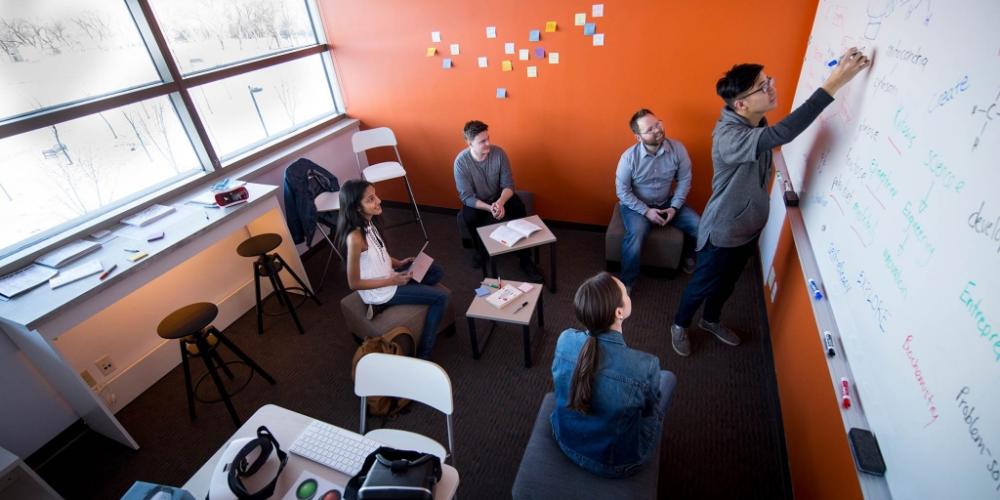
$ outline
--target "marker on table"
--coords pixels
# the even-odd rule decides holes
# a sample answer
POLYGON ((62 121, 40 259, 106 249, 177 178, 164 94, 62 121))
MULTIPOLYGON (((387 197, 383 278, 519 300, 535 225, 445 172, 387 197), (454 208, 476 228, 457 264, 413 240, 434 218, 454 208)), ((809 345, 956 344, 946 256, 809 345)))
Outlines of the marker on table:
POLYGON ((841 391, 842 407, 846 409, 850 407, 851 403, 850 394, 850 388, 848 380, 846 378, 842 377, 840 382, 841 386, 841 391))
POLYGON ((814 299, 819 300, 823 298, 823 294, 819 286, 816 281, 811 278, 807 280, 810 292, 814 299))
POLYGON ((823 334, 826 351, 827 355, 831 357, 835 356, 835 352, 833 338, 832 334, 828 331, 825 331, 823 334))
POLYGON ((116 269, 117 265, 118 264, 113 264, 113 265, 102 273, 99 277, 100 281, 105 279, 116 269))
POLYGON ((527 306, 529 302, 527 301, 524 302, 514 310, 512 314, 516 314, 522 309, 527 306))

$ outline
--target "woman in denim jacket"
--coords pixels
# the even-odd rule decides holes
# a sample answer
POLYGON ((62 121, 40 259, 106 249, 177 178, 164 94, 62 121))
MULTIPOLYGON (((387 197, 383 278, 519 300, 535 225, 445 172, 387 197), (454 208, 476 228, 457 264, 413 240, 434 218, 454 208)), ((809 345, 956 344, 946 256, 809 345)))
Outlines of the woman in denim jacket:
POLYGON ((577 318, 587 330, 567 329, 559 337, 552 366, 556 403, 551 422, 554 435, 564 453, 581 467, 596 474, 611 477, 624 477, 635 473, 655 452, 661 436, 662 421, 676 379, 672 373, 660 370, 658 358, 650 354, 627 348, 622 332, 622 322, 631 314, 631 302, 622 283, 605 271, 586 280, 575 293, 574 304, 577 318))

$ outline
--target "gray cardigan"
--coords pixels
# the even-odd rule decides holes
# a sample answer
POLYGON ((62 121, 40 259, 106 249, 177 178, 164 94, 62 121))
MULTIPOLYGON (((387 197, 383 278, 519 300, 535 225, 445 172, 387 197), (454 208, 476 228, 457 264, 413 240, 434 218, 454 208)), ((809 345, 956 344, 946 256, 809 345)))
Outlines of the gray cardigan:
POLYGON ((768 183, 771 175, 773 148, 790 142, 810 125, 833 99, 824 89, 817 89, 808 100, 774 126, 768 126, 765 118, 759 126, 754 126, 728 106, 724 107, 713 131, 712 157, 714 170, 711 196, 707 203, 699 228, 697 249, 701 250, 709 240, 717 247, 731 248, 749 243, 758 236, 766 224, 769 213, 768 183))

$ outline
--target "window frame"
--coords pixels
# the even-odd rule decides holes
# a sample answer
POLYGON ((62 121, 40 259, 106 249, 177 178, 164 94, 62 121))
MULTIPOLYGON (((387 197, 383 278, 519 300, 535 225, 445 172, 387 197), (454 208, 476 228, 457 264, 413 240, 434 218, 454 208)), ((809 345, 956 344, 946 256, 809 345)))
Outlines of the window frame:
POLYGON ((332 46, 328 43, 316 0, 304 0, 317 43, 290 49, 195 72, 184 76, 173 59, 163 32, 157 23, 150 0, 124 0, 161 81, 98 96, 76 100, 42 110, 16 115, 0 121, 0 140, 17 135, 164 95, 171 101, 202 168, 202 173, 165 180, 92 212, 80 219, 75 219, 46 230, 0 251, 0 274, 5 274, 25 265, 43 252, 68 240, 81 237, 100 229, 113 226, 122 218, 137 212, 150 205, 179 195, 200 184, 207 184, 221 177, 230 176, 264 158, 272 156, 346 117, 345 106, 331 54, 332 46), (333 113, 300 127, 290 134, 267 138, 263 143, 250 144, 223 161, 216 152, 190 95, 192 89, 198 86, 319 54, 323 65, 334 106, 333 113))

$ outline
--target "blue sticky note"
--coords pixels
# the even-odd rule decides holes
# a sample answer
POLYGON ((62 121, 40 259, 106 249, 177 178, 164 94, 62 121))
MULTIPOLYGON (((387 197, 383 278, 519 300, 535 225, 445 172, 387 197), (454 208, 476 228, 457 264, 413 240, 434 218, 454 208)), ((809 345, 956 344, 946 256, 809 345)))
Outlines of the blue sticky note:
POLYGON ((447 69, 449 69, 453 67, 452 60, 449 58, 444 58, 442 62, 442 68, 447 69))
POLYGON ((484 286, 480 286, 479 288, 475 289, 475 292, 476 296, 480 297, 489 295, 491 293, 490 289, 484 286))
POLYGON ((584 35, 590 36, 591 35, 595 34, 596 30, 596 24, 594 23, 586 23, 584 26, 584 35))
POLYGON ((506 88, 497 88, 497 90, 496 95, 497 99, 505 99, 507 95, 506 92, 506 88))
POLYGON ((536 42, 540 40, 540 30, 531 30, 529 33, 529 41, 536 42))
POLYGON ((535 57, 541 59, 545 57, 545 49, 542 47, 536 47, 535 50, 535 57))

